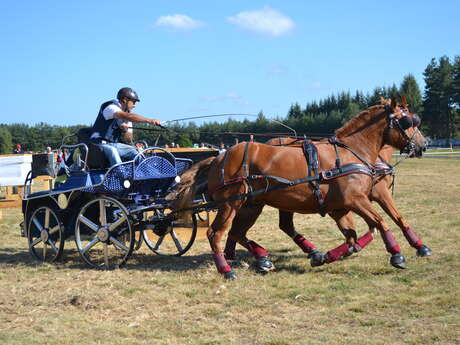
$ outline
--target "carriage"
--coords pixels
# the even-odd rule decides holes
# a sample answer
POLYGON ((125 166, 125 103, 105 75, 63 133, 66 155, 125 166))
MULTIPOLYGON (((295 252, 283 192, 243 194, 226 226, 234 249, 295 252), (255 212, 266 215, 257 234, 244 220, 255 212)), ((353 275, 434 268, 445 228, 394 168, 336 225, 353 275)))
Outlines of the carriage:
MULTIPOLYGON (((68 169, 55 179, 54 187, 49 190, 32 192, 33 179, 41 175, 51 175, 49 164, 38 156, 33 156, 32 169, 27 176, 24 186, 24 194, 22 209, 24 215, 23 232, 28 241, 29 250, 33 257, 43 262, 52 262, 61 258, 66 241, 74 239, 78 252, 85 263, 94 268, 113 268, 122 266, 136 249, 144 242, 151 251, 159 255, 183 255, 191 248, 197 233, 197 215, 203 200, 196 200, 196 210, 179 219, 170 209, 165 195, 180 179, 179 175, 193 164, 192 159, 176 157, 168 150, 158 147, 148 147, 139 152, 133 160, 110 166, 99 144, 79 139, 80 144, 72 145, 63 144, 60 149, 72 151, 68 169)), ((218 154, 212 150, 209 154, 218 154)))

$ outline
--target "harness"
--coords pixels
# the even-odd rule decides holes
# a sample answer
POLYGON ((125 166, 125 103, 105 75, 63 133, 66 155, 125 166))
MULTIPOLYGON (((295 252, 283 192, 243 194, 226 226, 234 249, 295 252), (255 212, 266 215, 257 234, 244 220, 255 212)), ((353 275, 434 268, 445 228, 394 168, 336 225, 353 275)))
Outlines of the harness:
POLYGON ((393 166, 384 159, 379 155, 378 157, 380 160, 380 162, 378 162, 374 165, 376 173, 376 178, 388 175, 392 175, 392 181, 389 187, 388 188, 392 190, 392 195, 394 191, 396 172, 395 166, 393 166))
POLYGON ((376 174, 374 167, 362 157, 345 144, 341 143, 336 138, 332 138, 328 141, 334 145, 336 153, 336 167, 328 170, 320 171, 317 147, 311 140, 304 140, 302 147, 307 162, 308 174, 306 177, 295 180, 290 180, 282 177, 271 175, 258 175, 260 174, 249 175, 248 160, 249 141, 245 143, 243 159, 242 163, 243 175, 235 178, 224 180, 224 171, 228 155, 228 150, 225 154, 221 168, 221 184, 216 188, 210 192, 210 194, 234 184, 243 183, 248 187, 248 192, 224 200, 220 200, 212 203, 213 206, 226 202, 241 200, 247 198, 251 199, 258 195, 272 191, 289 187, 305 183, 309 183, 310 187, 312 188, 318 202, 320 214, 325 217, 326 213, 325 201, 320 189, 321 184, 329 183, 331 180, 351 174, 364 174, 374 178, 376 174), (363 161, 364 164, 358 163, 354 163, 342 165, 339 158, 337 146, 342 147, 350 151, 363 161), (250 182, 255 180, 266 180, 266 188, 254 190, 250 182), (270 187, 270 179, 279 183, 270 187))

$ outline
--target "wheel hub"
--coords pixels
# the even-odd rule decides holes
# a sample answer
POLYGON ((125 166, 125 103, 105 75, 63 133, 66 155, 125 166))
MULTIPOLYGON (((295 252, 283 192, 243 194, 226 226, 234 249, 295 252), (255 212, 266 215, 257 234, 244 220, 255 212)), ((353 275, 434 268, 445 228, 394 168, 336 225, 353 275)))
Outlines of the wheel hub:
POLYGON ((41 241, 45 243, 47 242, 49 238, 49 234, 47 230, 48 229, 43 229, 40 233, 40 239, 43 240, 41 241))
POLYGON ((98 230, 96 235, 99 240, 103 242, 107 242, 109 238, 109 230, 107 228, 103 227, 98 230))

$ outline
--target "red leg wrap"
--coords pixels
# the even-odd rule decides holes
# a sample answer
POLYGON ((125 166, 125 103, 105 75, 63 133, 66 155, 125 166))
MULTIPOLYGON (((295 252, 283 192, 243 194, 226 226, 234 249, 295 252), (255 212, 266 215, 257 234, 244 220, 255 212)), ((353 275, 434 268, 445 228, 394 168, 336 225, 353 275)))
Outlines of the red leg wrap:
POLYGON ((267 251, 262 247, 255 242, 253 241, 249 241, 247 244, 247 249, 253 254, 255 258, 266 257, 269 255, 267 251))
POLYGON ((223 274, 231 271, 231 268, 226 261, 223 253, 219 253, 217 254, 213 254, 213 259, 214 257, 215 264, 219 273, 223 274))
POLYGON ((330 263, 335 261, 339 259, 343 256, 349 252, 349 247, 348 243, 344 243, 338 247, 327 252, 326 257, 327 257, 326 262, 326 263, 330 263))
POLYGON ((230 238, 228 238, 226 244, 225 251, 224 249, 225 257, 227 260, 231 260, 235 259, 235 255, 236 241, 230 238))
POLYGON ((418 237, 410 227, 408 227, 403 230, 403 232, 404 236, 411 246, 417 249, 421 247, 423 244, 419 237, 418 237))
POLYGON ((399 244, 397 243, 395 238, 391 230, 387 230, 383 232, 380 233, 385 244, 387 251, 392 254, 400 253, 401 250, 399 244))
POLYGON ((316 250, 316 246, 304 238, 302 235, 299 234, 295 236, 294 241, 305 253, 311 253, 315 248, 316 250))
POLYGON ((367 233, 362 236, 363 237, 358 238, 354 247, 355 247, 356 251, 360 251, 361 250, 365 247, 373 240, 373 236, 371 232, 367 232, 367 233))

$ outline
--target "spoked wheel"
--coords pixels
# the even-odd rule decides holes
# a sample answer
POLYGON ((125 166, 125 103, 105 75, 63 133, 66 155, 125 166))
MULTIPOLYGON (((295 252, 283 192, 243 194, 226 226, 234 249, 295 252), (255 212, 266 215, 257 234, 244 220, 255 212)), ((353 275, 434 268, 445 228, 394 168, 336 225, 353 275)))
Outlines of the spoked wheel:
POLYGON ((135 243, 134 231, 132 225, 127 209, 118 201, 112 198, 106 197, 100 197, 88 202, 80 211, 77 216, 75 227, 75 240, 77 248, 83 260, 89 265, 96 268, 105 269, 111 269, 121 267, 127 260, 133 251, 135 243))
POLYGON ((64 247, 65 238, 64 237, 64 227, 55 209, 48 206, 41 206, 33 212, 29 220, 27 231, 29 250, 33 257, 42 262, 52 262, 57 260, 61 257, 64 247))
MULTIPOLYGON (((166 224, 157 225, 143 231, 142 234, 146 245, 155 253, 159 255, 174 256, 180 256, 186 253, 192 245, 196 237, 197 231, 197 223, 195 214, 189 214, 183 219, 178 219, 166 224)), ((163 211, 157 211, 159 212, 163 215, 163 211)))

